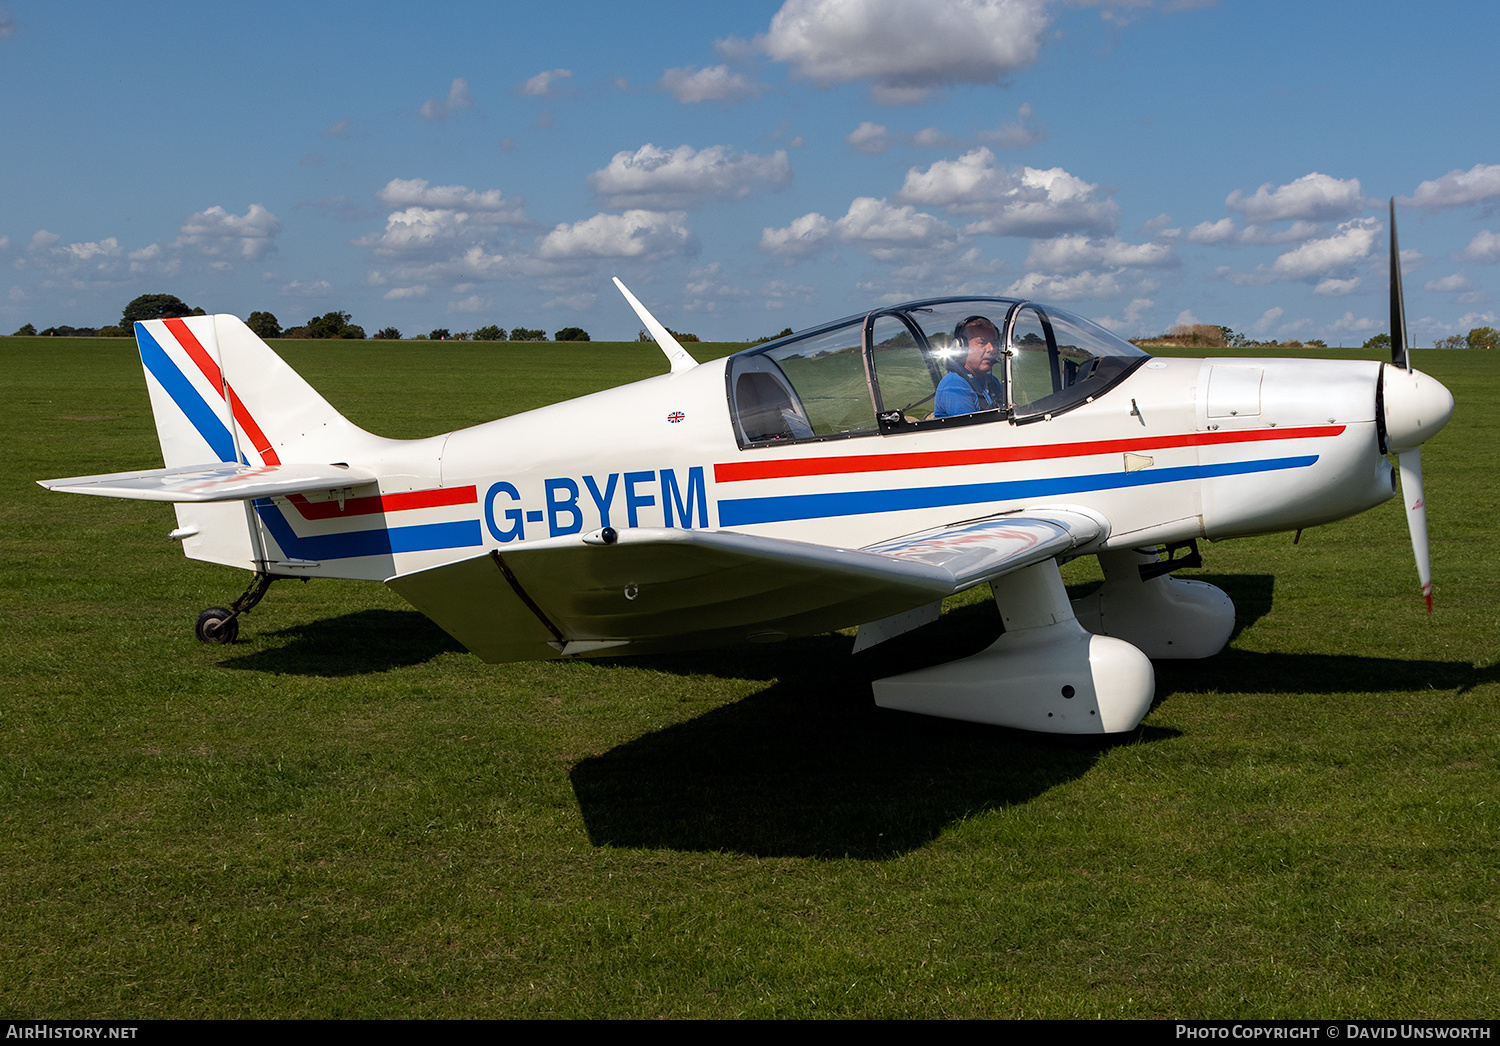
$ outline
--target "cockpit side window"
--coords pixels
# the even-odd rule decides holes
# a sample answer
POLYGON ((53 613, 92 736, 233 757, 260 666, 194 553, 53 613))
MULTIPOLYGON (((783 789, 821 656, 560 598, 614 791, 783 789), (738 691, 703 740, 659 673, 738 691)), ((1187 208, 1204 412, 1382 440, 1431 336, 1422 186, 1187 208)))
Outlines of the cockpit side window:
POLYGON ((731 395, 742 445, 753 445, 874 433, 877 429, 861 339, 862 321, 856 320, 835 329, 735 357, 730 370, 731 395))
POLYGON ((1009 403, 1012 419, 1020 423, 1046 419, 1094 400, 1149 358, 1146 353, 1088 320, 1027 302, 1015 311, 1008 333, 1009 403))

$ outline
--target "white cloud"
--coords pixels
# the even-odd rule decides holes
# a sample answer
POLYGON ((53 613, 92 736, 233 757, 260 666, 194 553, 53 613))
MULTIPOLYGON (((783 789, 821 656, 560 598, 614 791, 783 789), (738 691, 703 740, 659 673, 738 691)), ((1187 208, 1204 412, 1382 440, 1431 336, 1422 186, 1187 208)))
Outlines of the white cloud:
POLYGON ((924 148, 949 148, 962 144, 936 127, 928 127, 915 132, 910 138, 911 144, 924 148))
POLYGON ((260 204, 252 204, 243 216, 233 215, 218 205, 190 215, 180 228, 178 237, 171 246, 181 248, 190 248, 201 254, 212 257, 236 256, 247 260, 259 258, 273 248, 275 238, 281 230, 281 221, 260 204))
POLYGON ((398 208, 387 216, 385 231, 378 237, 366 237, 356 241, 356 245, 371 247, 379 254, 388 255, 432 250, 459 240, 472 241, 490 236, 498 226, 525 224, 524 203, 518 199, 507 199, 499 189, 479 191, 461 185, 431 186, 425 179, 392 179, 376 195, 387 207, 398 208))
POLYGON ((893 143, 892 137, 885 126, 868 121, 862 121, 857 128, 845 137, 845 142, 856 151, 868 154, 881 154, 888 150, 893 143))
POLYGON ((61 238, 59 234, 52 233, 43 229, 39 229, 32 237, 29 243, 30 249, 35 250, 48 248, 58 242, 61 238))
POLYGON ((345 139, 349 137, 351 121, 347 118, 343 118, 326 128, 322 133, 323 137, 331 139, 345 139))
POLYGON ((559 68, 541 72, 525 81, 521 88, 523 95, 531 97, 551 97, 554 92, 554 83, 558 81, 571 78, 573 74, 571 70, 564 68, 559 68))
POLYGON ((1500 234, 1487 230, 1480 230, 1461 254, 1465 260, 1484 263, 1489 263, 1500 261, 1500 234))
POLYGON ((445 99, 432 98, 423 103, 418 112, 422 117, 430 122, 441 122, 456 110, 472 108, 473 98, 466 78, 455 78, 451 84, 449 93, 445 99))
POLYGON ((943 207, 951 214, 976 216, 980 219, 964 231, 1003 236, 1044 237, 1073 232, 1101 235, 1115 232, 1120 214, 1119 205, 1092 185, 1058 167, 1045 170, 1028 167, 1009 168, 998 165, 989 149, 980 147, 955 160, 935 162, 926 170, 910 169, 897 198, 906 202, 943 207))
POLYGON ((791 257, 806 256, 822 249, 833 229, 833 222, 821 214, 813 212, 794 220, 789 226, 779 229, 767 227, 763 229, 760 245, 760 249, 769 253, 791 257))
POLYGON ((448 210, 418 207, 410 207, 388 215, 385 232, 378 238, 365 238, 356 242, 362 246, 371 246, 380 254, 388 255, 402 252, 427 249, 452 240, 468 230, 469 214, 448 210))
POLYGON ((326 297, 331 291, 330 282, 321 280, 306 283, 294 280, 278 288, 281 294, 292 297, 307 298, 319 298, 326 297))
POLYGON ((1079 235, 1069 235, 1035 242, 1029 252, 1026 264, 1028 268, 1055 273, 1103 266, 1112 268, 1135 267, 1166 267, 1176 263, 1170 246, 1156 243, 1130 244, 1113 237, 1105 239, 1092 239, 1079 235))
POLYGON ((1436 293, 1459 293, 1472 290, 1473 286, 1464 273, 1455 273, 1448 276, 1428 281, 1424 285, 1424 290, 1436 293))
POLYGON ((1108 316, 1091 317, 1095 322, 1109 330, 1128 336, 1146 334, 1145 315, 1154 305, 1153 299, 1141 297, 1132 299, 1126 308, 1123 317, 1118 319, 1108 316))
POLYGON ((1266 227, 1254 224, 1246 226, 1240 233, 1238 238, 1241 242, 1261 244, 1274 244, 1305 241, 1322 230, 1323 226, 1317 223, 1299 219, 1292 222, 1286 229, 1276 232, 1269 231, 1266 227))
POLYGON ((375 194, 384 205, 394 208, 417 207, 448 209, 470 213, 487 213, 499 216, 499 220, 508 223, 524 222, 521 200, 515 199, 507 200, 499 189, 476 191, 460 185, 432 186, 424 179, 393 179, 375 194))
POLYGON ((621 215, 599 214, 580 222, 560 224, 538 241, 537 254, 544 259, 619 258, 693 253, 696 249, 696 242, 682 212, 663 213, 644 209, 631 209, 621 215))
POLYGON ((993 84, 1035 62, 1048 21, 1043 0, 787 0, 755 45, 773 59, 790 64, 799 75, 822 86, 861 80, 872 81, 876 100, 890 105, 923 102, 935 89, 954 84, 993 84))
POLYGON ((1040 125, 1033 125, 1030 120, 1034 114, 1030 103, 1021 105, 1018 110, 1019 122, 1003 124, 992 130, 980 130, 976 136, 979 141, 1002 148, 1026 148, 1045 139, 1045 129, 1040 125))
POLYGON ((118 242, 113 236, 100 241, 72 243, 63 249, 72 261, 79 262, 85 262, 100 258, 109 258, 118 257, 121 252, 118 242))
POLYGON ((1270 183, 1262 184, 1253 196, 1246 197, 1238 189, 1230 193, 1224 202, 1227 208, 1241 212, 1248 222, 1265 222, 1295 219, 1322 221, 1345 219, 1355 216, 1364 204, 1358 179, 1342 180, 1314 172, 1272 190, 1270 183))
POLYGON ((709 200, 741 200, 760 193, 783 190, 791 181, 792 169, 784 149, 767 156, 730 152, 726 146, 713 146, 697 151, 686 145, 668 151, 647 143, 634 152, 619 151, 606 167, 591 174, 586 183, 608 207, 659 210, 683 210, 699 207, 709 200))
POLYGON ((1368 318, 1356 318, 1351 311, 1347 311, 1342 317, 1331 325, 1331 329, 1338 331, 1347 331, 1357 333, 1384 331, 1388 326, 1388 318, 1376 320, 1368 318))
POLYGON ((459 313, 474 313, 480 311, 488 306, 489 301, 478 295, 471 295, 466 298, 448 303, 448 311, 459 313))
POLYGON ((1117 297, 1125 291, 1120 281, 1121 271, 1096 273, 1086 272, 1065 276, 1029 273, 1011 285, 1005 293, 1009 295, 1045 301, 1069 301, 1083 299, 1101 299, 1117 297))
POLYGON ((659 84, 683 104, 694 104, 706 101, 741 102, 759 95, 765 88, 741 74, 731 72, 725 64, 699 69, 693 66, 667 69, 659 84))
POLYGON ((832 239, 854 246, 883 261, 906 260, 915 252, 951 249, 957 245, 958 236, 949 224, 911 206, 894 206, 883 199, 860 197, 852 201, 845 215, 835 221, 815 212, 802 216, 783 229, 764 228, 759 248, 769 253, 790 257, 809 255, 821 249, 832 239))
POLYGON ((424 285, 392 288, 382 296, 383 300, 405 300, 425 298, 428 292, 428 287, 424 285))
MULTIPOLYGON (((1332 236, 1309 241, 1301 246, 1278 257, 1271 265, 1270 272, 1274 277, 1298 280, 1322 279, 1347 268, 1368 257, 1375 245, 1381 226, 1377 219, 1363 218, 1341 224, 1332 236)), ((1319 293, 1344 293, 1335 280, 1331 290, 1319 290, 1319 293)))
POLYGON ((1251 327, 1252 331, 1259 334, 1269 333, 1275 324, 1284 314, 1283 307, 1275 306, 1265 311, 1262 315, 1251 327))
POLYGON ((911 206, 892 206, 883 199, 860 197, 851 202, 848 213, 835 224, 836 235, 844 242, 859 246, 888 261, 892 248, 900 248, 904 251, 945 246, 954 243, 953 229, 944 222, 911 206))
POLYGON ((1500 165, 1480 163, 1466 172, 1456 169, 1437 179, 1421 182, 1411 198, 1402 200, 1412 206, 1427 209, 1438 209, 1462 206, 1487 200, 1500 195, 1500 165))
POLYGON ((1205 244, 1213 244, 1225 242, 1234 238, 1236 232, 1233 219, 1227 217, 1212 223, 1206 221, 1200 222, 1187 232, 1186 237, 1190 242, 1205 244))
POLYGON ((1361 282, 1359 276, 1345 279, 1328 278, 1317 283, 1313 289, 1316 294, 1327 296, 1336 296, 1352 292, 1359 286, 1361 282))

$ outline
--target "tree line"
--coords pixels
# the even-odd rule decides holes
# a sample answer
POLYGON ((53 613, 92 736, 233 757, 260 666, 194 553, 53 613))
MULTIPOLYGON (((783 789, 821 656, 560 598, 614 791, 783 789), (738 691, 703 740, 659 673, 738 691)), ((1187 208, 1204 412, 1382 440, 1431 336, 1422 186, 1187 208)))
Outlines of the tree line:
MULTIPOLYGON (((92 337, 131 337, 135 322, 206 315, 204 308, 190 306, 173 294, 145 294, 137 297, 125 306, 119 324, 100 328, 61 326, 38 330, 33 323, 25 323, 13 336, 92 337)), ((386 327, 369 336, 362 326, 353 323, 351 313, 336 310, 311 318, 302 325, 284 328, 276 316, 268 311, 253 311, 245 321, 249 329, 263 339, 300 339, 403 340, 404 334, 394 326, 386 327)), ((411 340, 548 341, 545 330, 517 327, 508 331, 493 323, 472 331, 453 332, 445 328, 435 328, 427 334, 418 334, 411 340)), ((580 327, 566 327, 554 333, 554 341, 590 341, 590 335, 580 327)))

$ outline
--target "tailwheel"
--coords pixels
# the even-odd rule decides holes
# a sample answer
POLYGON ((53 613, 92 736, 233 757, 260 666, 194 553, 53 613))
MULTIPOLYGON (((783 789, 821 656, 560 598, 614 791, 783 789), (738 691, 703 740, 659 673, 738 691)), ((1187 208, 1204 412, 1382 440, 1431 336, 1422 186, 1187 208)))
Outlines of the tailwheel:
POLYGON ((227 608, 219 607, 211 607, 201 612, 196 621, 195 632, 199 642, 226 645, 235 643, 238 635, 238 624, 235 614, 227 608))
POLYGON ((237 618, 257 605, 276 578, 268 573, 256 572, 249 588, 235 600, 231 608, 211 607, 201 612, 196 621, 195 633, 200 642, 221 645, 233 644, 237 640, 239 629, 237 618))

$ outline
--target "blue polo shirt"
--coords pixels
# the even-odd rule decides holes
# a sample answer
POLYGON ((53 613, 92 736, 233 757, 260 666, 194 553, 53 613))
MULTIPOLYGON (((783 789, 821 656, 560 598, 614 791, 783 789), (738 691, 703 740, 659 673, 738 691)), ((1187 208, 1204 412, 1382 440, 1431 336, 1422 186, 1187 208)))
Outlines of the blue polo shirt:
POLYGON ((973 376, 966 370, 949 372, 941 380, 935 393, 934 417, 950 417, 999 408, 1003 405, 1003 391, 999 382, 992 374, 973 376))

